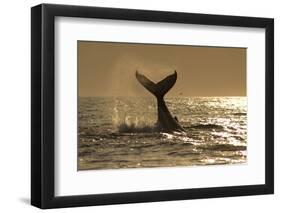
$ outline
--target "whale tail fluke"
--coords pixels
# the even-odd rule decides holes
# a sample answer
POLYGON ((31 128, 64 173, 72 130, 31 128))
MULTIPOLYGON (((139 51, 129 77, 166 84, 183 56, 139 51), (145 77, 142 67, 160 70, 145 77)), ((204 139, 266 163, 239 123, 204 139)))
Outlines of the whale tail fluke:
POLYGON ((158 98, 163 98, 166 93, 172 88, 175 83, 177 79, 177 73, 176 71, 172 74, 168 76, 159 82, 157 83, 155 83, 150 80, 145 76, 137 71, 136 72, 136 77, 137 79, 144 87, 158 98))

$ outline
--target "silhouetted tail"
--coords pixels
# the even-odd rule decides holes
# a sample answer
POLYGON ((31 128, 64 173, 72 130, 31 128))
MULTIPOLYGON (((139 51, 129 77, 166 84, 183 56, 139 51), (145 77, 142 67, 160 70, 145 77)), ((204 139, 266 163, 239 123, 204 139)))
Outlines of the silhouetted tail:
POLYGON ((137 79, 144 87, 158 98, 163 98, 166 93, 172 88, 175 83, 177 79, 177 73, 175 70, 174 74, 168 76, 159 82, 157 83, 155 83, 150 80, 145 76, 141 74, 138 73, 138 71, 136 71, 136 77, 137 79))

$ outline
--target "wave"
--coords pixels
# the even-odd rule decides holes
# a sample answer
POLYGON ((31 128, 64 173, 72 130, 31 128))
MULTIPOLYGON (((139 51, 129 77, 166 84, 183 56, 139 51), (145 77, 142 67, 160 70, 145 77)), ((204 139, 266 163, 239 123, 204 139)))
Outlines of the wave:
POLYGON ((157 126, 145 125, 139 126, 133 123, 132 124, 122 123, 117 126, 118 132, 123 133, 148 133, 159 132, 159 130, 155 127, 157 126))
MULTIPOLYGON (((118 132, 123 133, 148 133, 159 132, 163 132, 159 129, 158 129, 156 125, 148 124, 141 125, 133 123, 127 123, 125 122, 118 125, 117 126, 118 132)), ((219 130, 223 130, 224 128, 223 126, 214 124, 197 124, 199 125, 194 125, 186 127, 184 128, 187 129, 194 129, 207 130, 214 129, 219 130)), ((176 131, 175 133, 177 133, 176 131)))
POLYGON ((214 124, 200 124, 196 125, 193 125, 186 128, 195 129, 205 129, 207 130, 212 129, 223 130, 224 128, 223 126, 214 124))
POLYGON ((139 125, 132 123, 130 124, 124 123, 117 125, 117 129, 119 133, 161 133, 166 136, 166 134, 169 135, 175 135, 173 136, 181 135, 185 135, 185 132, 179 131, 175 131, 169 132, 164 131, 160 128, 159 128, 155 125, 147 124, 143 125, 139 125))
POLYGON ((247 113, 233 113, 233 115, 238 115, 239 116, 243 115, 247 115, 247 113))
POLYGON ((220 151, 243 151, 247 150, 247 147, 245 146, 240 145, 236 146, 238 145, 226 144, 218 144, 214 145, 204 146, 199 147, 199 148, 207 150, 220 151))

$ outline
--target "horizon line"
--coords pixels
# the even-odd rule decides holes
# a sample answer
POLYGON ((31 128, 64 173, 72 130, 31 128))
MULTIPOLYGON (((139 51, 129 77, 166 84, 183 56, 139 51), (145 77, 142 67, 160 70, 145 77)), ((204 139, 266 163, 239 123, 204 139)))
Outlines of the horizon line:
MULTIPOLYGON (((201 95, 191 95, 187 96, 181 95, 175 96, 171 96, 167 95, 169 96, 165 96, 169 98, 174 97, 247 97, 247 95, 211 95, 207 96, 201 95)), ((119 96, 114 95, 112 96, 106 95, 100 96, 102 95, 94 95, 90 96, 86 95, 87 96, 81 95, 83 96, 78 95, 78 97, 117 97, 115 98, 122 97, 130 97, 135 98, 142 97, 140 98, 154 97, 151 95, 150 97, 149 95, 145 96, 127 96, 117 95, 119 96)))

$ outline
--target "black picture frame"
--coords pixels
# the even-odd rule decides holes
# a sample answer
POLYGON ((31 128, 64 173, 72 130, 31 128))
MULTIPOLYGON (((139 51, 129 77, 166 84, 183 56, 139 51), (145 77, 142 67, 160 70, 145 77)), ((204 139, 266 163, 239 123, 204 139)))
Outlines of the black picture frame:
POLYGON ((270 18, 264 18, 233 16, 201 14, 172 12, 106 8, 98 7, 76 6, 46 4, 42 4, 31 8, 31 125, 31 204, 42 209, 51 208, 70 207, 114 204, 148 202, 176 200, 204 198, 214 198, 221 197, 254 195, 274 193, 274 20, 270 18), (195 24, 206 25, 231 26, 257 28, 264 28, 266 33, 265 63, 265 93, 266 107, 265 130, 266 134, 264 139, 265 143, 265 184, 258 185, 228 186, 222 187, 153 191, 120 193, 64 196, 57 197, 54 195, 55 183, 54 156, 55 144, 55 108, 54 61, 55 57, 54 50, 54 21, 57 16, 69 17, 92 18, 139 21, 170 23, 195 24))

